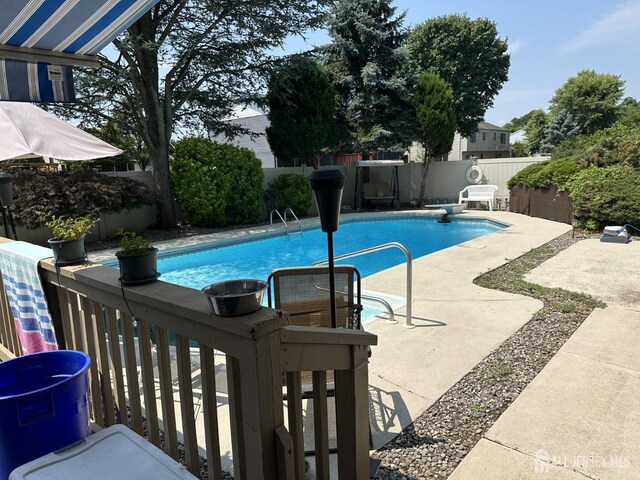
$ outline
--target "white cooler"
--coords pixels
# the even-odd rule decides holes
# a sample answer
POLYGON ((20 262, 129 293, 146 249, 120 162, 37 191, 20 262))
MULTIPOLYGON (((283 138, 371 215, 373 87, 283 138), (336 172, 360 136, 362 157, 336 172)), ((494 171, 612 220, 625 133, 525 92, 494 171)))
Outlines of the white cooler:
POLYGON ((9 480, 104 480, 108 479, 129 480, 151 479, 156 480, 192 480, 197 479, 186 468, 172 459, 159 449, 123 425, 115 425, 91 435, 81 442, 65 450, 43 456, 17 468, 11 473, 9 480))

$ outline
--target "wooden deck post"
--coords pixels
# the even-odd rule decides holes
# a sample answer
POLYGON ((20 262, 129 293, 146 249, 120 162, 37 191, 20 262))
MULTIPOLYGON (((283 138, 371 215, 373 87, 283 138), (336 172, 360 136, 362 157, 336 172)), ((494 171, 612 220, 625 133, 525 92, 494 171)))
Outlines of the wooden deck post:
POLYGON ((282 366, 280 336, 277 330, 256 339, 247 346, 246 354, 241 358, 235 359, 229 380, 229 399, 235 415, 234 436, 237 436, 238 449, 233 449, 245 456, 244 466, 240 472, 236 472, 236 478, 249 480, 263 478, 267 480, 275 480, 279 479, 275 430, 284 423, 282 392, 282 366))
POLYGON ((353 368, 349 370, 336 370, 335 375, 336 401, 336 416, 339 478, 346 478, 356 480, 364 480, 369 478, 369 458, 368 454, 369 436, 369 406, 368 383, 368 358, 366 346, 353 346, 353 368))

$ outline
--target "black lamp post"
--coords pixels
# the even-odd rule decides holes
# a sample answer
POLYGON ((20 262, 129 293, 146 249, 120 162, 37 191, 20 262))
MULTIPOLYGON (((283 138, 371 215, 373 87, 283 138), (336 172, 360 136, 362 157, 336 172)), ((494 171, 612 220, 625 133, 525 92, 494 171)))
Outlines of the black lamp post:
POLYGON ((330 302, 332 327, 336 329, 337 319, 335 292, 334 260, 333 245, 333 232, 338 230, 341 201, 343 189, 345 181, 345 176, 340 169, 327 169, 325 170, 316 170, 310 175, 309 180, 311 187, 315 194, 316 203, 320 218, 322 231, 327 233, 328 243, 328 253, 330 292, 330 302))
POLYGON ((13 203, 13 189, 12 184, 13 176, 7 173, 3 172, 0 175, 0 207, 2 210, 2 216, 7 239, 10 236, 9 225, 13 228, 13 239, 17 241, 17 235, 11 211, 11 207, 13 203))

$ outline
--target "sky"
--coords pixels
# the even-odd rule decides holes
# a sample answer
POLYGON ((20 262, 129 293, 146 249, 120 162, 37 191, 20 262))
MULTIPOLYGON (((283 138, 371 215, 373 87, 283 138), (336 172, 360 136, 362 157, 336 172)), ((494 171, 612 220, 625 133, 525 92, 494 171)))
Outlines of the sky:
MULTIPOLYGON (((640 100, 640 0, 394 0, 398 13, 406 11, 405 26, 417 25, 432 17, 456 13, 465 13, 472 19, 484 17, 495 22, 500 37, 507 39, 511 56, 509 79, 495 98, 493 107, 486 112, 485 121, 501 125, 536 108, 546 109, 556 89, 581 70, 592 69, 598 72, 618 75, 626 82, 624 94, 640 100)), ((291 39, 284 48, 288 52, 307 50, 310 46, 328 43, 329 38, 325 31, 309 32, 307 43, 300 39, 291 39)))

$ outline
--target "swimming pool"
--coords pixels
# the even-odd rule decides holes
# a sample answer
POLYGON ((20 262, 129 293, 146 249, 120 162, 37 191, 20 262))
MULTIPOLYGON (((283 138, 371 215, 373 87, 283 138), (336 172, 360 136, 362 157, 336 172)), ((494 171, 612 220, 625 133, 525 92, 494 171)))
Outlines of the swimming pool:
MULTIPOLYGON (((314 262, 327 258, 327 244, 326 235, 318 227, 306 229, 301 233, 281 233, 253 240, 246 240, 210 247, 191 248, 178 252, 172 252, 159 255, 158 268, 164 281, 199 289, 219 281, 243 278, 257 278, 266 280, 273 269, 284 267, 310 265, 314 262)), ((405 215, 390 217, 342 220, 338 231, 334 233, 335 256, 388 242, 400 242, 408 248, 414 259, 499 230, 505 226, 488 220, 454 219, 451 223, 441 224, 432 216, 405 215)), ((372 274, 405 262, 406 258, 403 253, 394 249, 387 249, 344 261, 357 267, 363 278, 372 274)))

